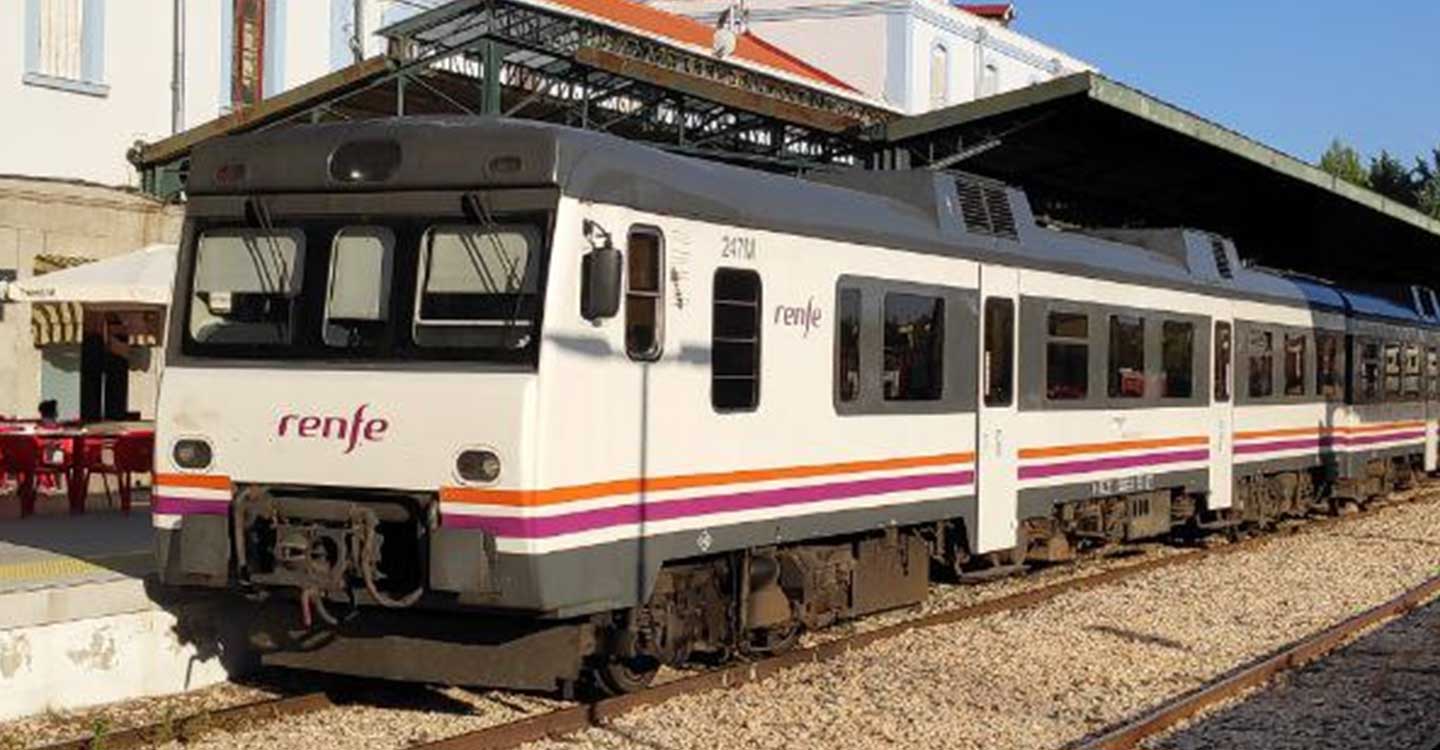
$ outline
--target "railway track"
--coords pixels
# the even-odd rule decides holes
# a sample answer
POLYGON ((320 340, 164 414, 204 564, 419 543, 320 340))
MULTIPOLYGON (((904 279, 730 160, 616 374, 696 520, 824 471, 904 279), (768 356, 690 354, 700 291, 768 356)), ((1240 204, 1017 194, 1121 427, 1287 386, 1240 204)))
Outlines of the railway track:
MULTIPOLYGON (((1427 495, 1417 492, 1405 498, 1388 501, 1358 515, 1316 518, 1222 546, 1204 548, 1146 560, 1048 584, 974 604, 961 606, 870 630, 847 635, 765 659, 741 663, 675 679, 637 693, 574 705, 414 746, 411 750, 505 750, 542 739, 562 737, 595 726, 602 726, 632 711, 666 702, 675 697, 737 687, 762 680, 798 665, 831 661, 866 646, 909 632, 1038 606, 1065 594, 1100 588, 1161 569, 1188 564, 1211 557, 1253 550, 1278 539, 1321 531, 1380 510, 1423 499, 1427 495)), ((173 740, 189 742, 211 732, 240 729, 333 708, 339 703, 330 692, 313 692, 241 705, 38 747, 34 750, 88 750, 99 747, 110 749, 152 747, 173 740)), ((1211 700, 1164 725, 1169 726, 1224 697, 1211 700)), ((1135 745, 1090 744, 1084 750, 1135 745)), ((1440 578, 1427 583, 1440 593, 1440 578)), ((1404 606, 1392 602, 1376 610, 1404 606)), ((1330 643, 1330 649, 1345 639, 1344 635, 1330 643)), ((1374 609, 1355 620, 1373 615, 1374 609)), ((1321 650, 1303 661, 1325 653, 1321 650)))
POLYGON ((275 721, 298 715, 311 713, 333 707, 334 703, 328 694, 316 692, 267 700, 195 714, 185 717, 112 732, 97 731, 91 736, 43 746, 36 750, 94 750, 101 747, 111 750, 156 747, 175 740, 185 744, 213 731, 239 728, 259 722, 275 721))
MULTIPOLYGON (((1037 606, 1062 595, 1103 587, 1164 568, 1193 563, 1206 558, 1253 550, 1285 536, 1318 532, 1358 516, 1342 516, 1314 520, 1226 545, 1146 560, 1142 562, 1066 580, 975 604, 951 609, 752 662, 720 668, 668 682, 640 692, 564 708, 440 740, 413 746, 410 750, 506 750, 548 738, 557 738, 606 724, 637 709, 658 705, 676 697, 738 687, 761 680, 799 665, 831 661, 866 646, 909 632, 1037 606)), ((1440 592, 1440 578, 1430 583, 1440 592)), ((1418 494, 1399 502, 1414 502, 1418 494)), ((1397 502, 1386 502, 1382 507, 1394 507, 1397 502)))
POLYGON ((1281 674, 1314 662, 1347 643, 1351 638, 1386 621, 1403 616, 1440 593, 1440 577, 1435 577, 1395 598, 1319 633, 1299 641, 1209 684, 1076 746, 1076 750, 1130 750, 1203 711, 1268 683, 1281 674))

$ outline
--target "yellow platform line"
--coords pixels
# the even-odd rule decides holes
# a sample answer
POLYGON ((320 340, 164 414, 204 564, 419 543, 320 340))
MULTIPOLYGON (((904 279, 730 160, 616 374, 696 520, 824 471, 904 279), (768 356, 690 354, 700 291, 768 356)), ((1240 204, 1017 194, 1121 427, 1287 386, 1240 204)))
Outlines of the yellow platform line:
POLYGON ((55 557, 15 563, 0 564, 0 583, 44 583, 108 573, 124 573, 151 562, 151 552, 137 552, 118 556, 90 559, 67 557, 55 557))

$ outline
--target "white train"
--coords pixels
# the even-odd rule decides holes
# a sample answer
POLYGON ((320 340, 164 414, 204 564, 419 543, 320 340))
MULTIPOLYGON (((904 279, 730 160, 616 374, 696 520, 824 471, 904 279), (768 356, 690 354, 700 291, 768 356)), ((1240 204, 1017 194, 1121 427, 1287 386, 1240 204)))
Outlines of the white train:
POLYGON ((968 176, 931 172, 833 174, 802 180, 700 162, 599 134, 500 119, 411 119, 307 127, 222 140, 196 150, 161 400, 154 516, 165 583, 236 588, 269 602, 248 627, 273 663, 394 678, 548 689, 594 674, 611 691, 643 686, 656 667, 706 653, 784 649, 801 629, 923 599, 932 566, 958 571, 1069 557, 1081 546, 1229 526, 1368 499, 1435 467, 1440 395, 1436 296, 1418 287, 1402 302, 1243 266, 1230 242, 1193 229, 1063 232, 1037 226, 1022 192, 968 176))

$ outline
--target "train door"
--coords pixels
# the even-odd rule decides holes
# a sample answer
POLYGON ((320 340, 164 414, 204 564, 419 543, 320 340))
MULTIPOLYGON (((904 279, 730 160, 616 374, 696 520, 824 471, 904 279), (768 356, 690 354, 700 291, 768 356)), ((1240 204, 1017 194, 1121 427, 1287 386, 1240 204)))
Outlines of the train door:
POLYGON ((1018 489, 1018 438, 1016 385, 1019 273, 1016 269, 983 266, 980 271, 981 315, 979 394, 978 402, 976 475, 980 513, 976 539, 980 552, 1012 548, 1017 542, 1018 489))
POLYGON ((1233 502, 1234 430, 1233 397, 1234 377, 1234 329, 1232 316, 1227 303, 1224 313, 1215 316, 1211 340, 1212 404, 1208 421, 1209 425, 1210 465, 1208 478, 1210 490, 1208 508, 1212 510, 1230 508, 1233 502))
POLYGON ((1424 385, 1425 391, 1425 436, 1424 470, 1428 473, 1436 473, 1440 459, 1440 431, 1440 342, 1435 335, 1426 336, 1425 349, 1423 354, 1425 371, 1424 385))

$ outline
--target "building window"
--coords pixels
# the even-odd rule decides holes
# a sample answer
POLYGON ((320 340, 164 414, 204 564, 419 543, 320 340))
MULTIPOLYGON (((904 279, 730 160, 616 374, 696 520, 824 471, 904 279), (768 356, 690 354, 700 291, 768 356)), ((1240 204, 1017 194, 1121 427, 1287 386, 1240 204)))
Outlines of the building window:
POLYGON ((631 229, 628 241, 626 291, 626 351, 632 359, 653 361, 659 358, 663 349, 663 316, 664 312, 663 283, 663 238, 657 229, 631 229))
POLYGON ((885 401, 933 401, 942 398, 943 378, 944 299, 908 294, 893 293, 884 295, 884 371, 882 377, 885 401))
POLYGON ((1378 399, 1380 395, 1380 347, 1378 343, 1372 340, 1365 340, 1361 345, 1361 351, 1359 365, 1360 395, 1362 401, 1373 401, 1378 399))
POLYGON ((1292 335, 1287 334, 1284 339, 1285 343, 1284 360, 1284 396, 1302 396, 1306 394, 1305 377, 1305 368, 1307 341, 1303 334, 1292 335))
POLYGON ((1341 338, 1337 333, 1321 331, 1316 334, 1316 394, 1329 401, 1343 399, 1344 391, 1341 338))
POLYGON ((948 51, 945 46, 937 44, 932 48, 930 74, 930 109, 937 109, 943 108, 949 104, 949 88, 950 68, 948 51))
POLYGON ((861 380, 860 369, 861 293, 859 289, 847 288, 839 291, 838 302, 836 387, 838 399, 842 402, 853 402, 859 397, 861 380))
POLYGON ((1141 317, 1126 315, 1111 315, 1109 330, 1109 356, 1108 397, 1129 399, 1145 397, 1145 322, 1141 317))
POLYGON ((985 303, 984 348, 984 358, 983 368, 985 405, 991 407, 1009 406, 1013 398, 1014 322, 1014 304, 1012 300, 1003 298, 988 298, 985 303))
POLYGON ((1228 402, 1230 398, 1231 371, 1233 359, 1232 354, 1232 329, 1230 323, 1216 321, 1215 326, 1214 359, 1214 400, 1218 403, 1228 402))
POLYGON ((23 79, 26 84, 101 96, 109 93, 104 81, 105 0, 27 0, 26 29, 26 72, 23 79))
POLYGON ((712 332, 712 375, 711 394, 713 407, 719 411, 752 411, 758 407, 760 377, 762 288, 759 275, 755 271, 727 268, 716 270, 713 289, 712 332))
POLYGON ((1084 400, 1088 394, 1088 356, 1089 350, 1088 317, 1082 313, 1050 312, 1047 321, 1048 340, 1046 351, 1046 391, 1048 400, 1084 400))
POLYGON ((1000 83, 998 67, 994 62, 988 62, 983 65, 981 83, 981 96, 986 97, 998 94, 1000 89, 1000 83))
POLYGON ((1273 395, 1274 345, 1273 334, 1267 331, 1251 330, 1249 337, 1247 351, 1248 355, 1249 385, 1248 393, 1251 398, 1264 398, 1273 395))
POLYGON ((1163 398, 1189 399, 1193 394, 1194 368, 1194 324, 1186 322, 1166 321, 1162 325, 1161 351, 1162 355, 1162 381, 1161 394, 1163 398))

